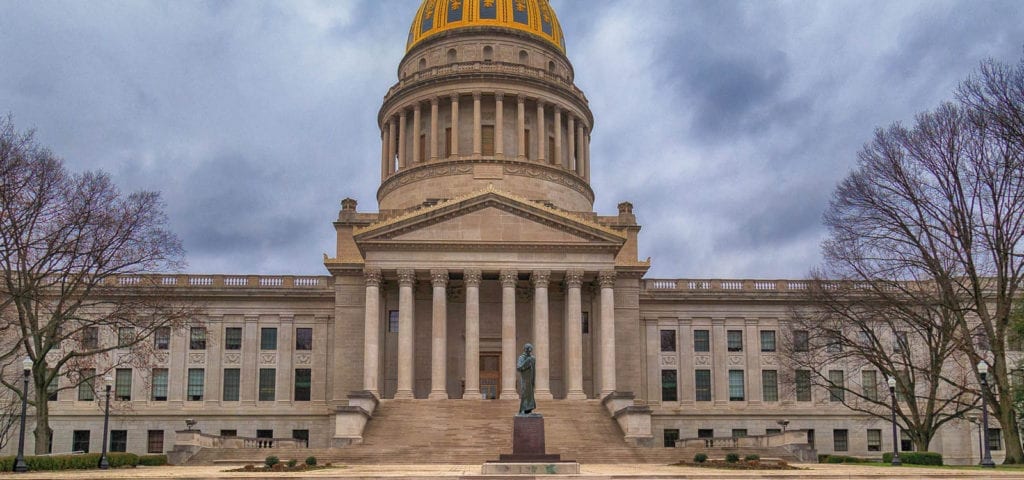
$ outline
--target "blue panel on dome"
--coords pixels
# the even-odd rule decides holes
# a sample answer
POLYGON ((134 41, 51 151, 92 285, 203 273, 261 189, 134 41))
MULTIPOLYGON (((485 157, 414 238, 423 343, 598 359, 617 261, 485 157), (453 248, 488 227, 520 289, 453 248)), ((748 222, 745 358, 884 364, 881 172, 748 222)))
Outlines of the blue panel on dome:
POLYGON ((497 13, 496 0, 480 0, 480 5, 479 10, 481 19, 497 19, 497 13))
POLYGON ((463 0, 450 0, 449 5, 447 19, 448 22, 452 22, 461 21, 463 17, 463 0))
POLYGON ((518 23, 525 24, 529 25, 529 14, 527 9, 527 5, 525 0, 517 0, 514 2, 513 13, 513 20, 518 23))
POLYGON ((435 5, 431 2, 426 7, 423 13, 423 16, 421 20, 421 33, 427 32, 429 30, 433 28, 433 24, 434 12, 435 5))

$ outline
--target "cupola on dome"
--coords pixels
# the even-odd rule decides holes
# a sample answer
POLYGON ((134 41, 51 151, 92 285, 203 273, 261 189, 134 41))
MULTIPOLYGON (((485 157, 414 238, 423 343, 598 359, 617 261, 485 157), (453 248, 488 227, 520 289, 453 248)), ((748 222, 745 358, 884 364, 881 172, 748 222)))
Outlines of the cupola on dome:
POLYGON ((547 0, 423 0, 412 23, 407 44, 407 51, 422 41, 434 35, 459 28, 489 26, 513 29, 531 34, 548 42, 564 53, 565 49, 563 33, 554 11, 547 0))

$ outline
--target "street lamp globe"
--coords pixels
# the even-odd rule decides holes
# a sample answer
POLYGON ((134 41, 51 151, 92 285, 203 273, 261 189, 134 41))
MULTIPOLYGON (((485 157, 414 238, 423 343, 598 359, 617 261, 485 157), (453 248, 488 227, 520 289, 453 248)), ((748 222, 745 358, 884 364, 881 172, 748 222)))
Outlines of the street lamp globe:
POLYGON ((983 360, 981 360, 977 365, 977 369, 980 375, 984 376, 987 375, 988 371, 988 363, 983 360))
POLYGON ((30 357, 26 357, 23 361, 23 370, 27 371, 31 369, 33 365, 33 361, 30 357))
POLYGON ((887 383, 890 388, 893 389, 896 387, 896 379, 891 376, 887 378, 887 383))

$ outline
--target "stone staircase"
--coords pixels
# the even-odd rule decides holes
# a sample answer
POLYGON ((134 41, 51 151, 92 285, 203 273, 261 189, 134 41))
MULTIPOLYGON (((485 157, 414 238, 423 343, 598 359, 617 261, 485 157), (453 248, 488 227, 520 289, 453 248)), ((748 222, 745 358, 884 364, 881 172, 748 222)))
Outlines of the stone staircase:
MULTIPOLYGON (((457 400, 438 401, 416 400, 382 400, 365 428, 363 443, 335 449, 262 449, 254 450, 204 449, 190 460, 188 464, 235 463, 261 463, 266 456, 275 455, 283 460, 296 459, 301 462, 308 456, 315 456, 320 463, 355 464, 477 464, 496 459, 500 453, 511 453, 512 417, 518 409, 518 401, 506 400, 477 401, 457 400)), ((540 400, 536 411, 544 415, 547 451, 583 463, 673 463, 685 458, 686 453, 679 449, 633 447, 626 444, 616 421, 611 418, 598 400, 540 400)))

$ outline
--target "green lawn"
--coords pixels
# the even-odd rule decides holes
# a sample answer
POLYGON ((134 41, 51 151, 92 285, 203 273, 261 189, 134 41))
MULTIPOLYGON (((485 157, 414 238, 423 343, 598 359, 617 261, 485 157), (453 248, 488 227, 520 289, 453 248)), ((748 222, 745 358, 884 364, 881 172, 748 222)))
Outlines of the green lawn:
MULTIPOLYGON (((903 464, 900 468, 906 467, 917 468, 935 468, 942 469, 965 470, 989 470, 976 465, 945 465, 941 466, 915 465, 903 464)), ((1024 464, 1006 465, 997 464, 995 470, 1024 470, 1024 464)), ((851 465, 861 465, 883 467, 888 467, 892 468, 892 465, 888 463, 878 462, 870 462, 866 463, 850 464, 851 465)))

